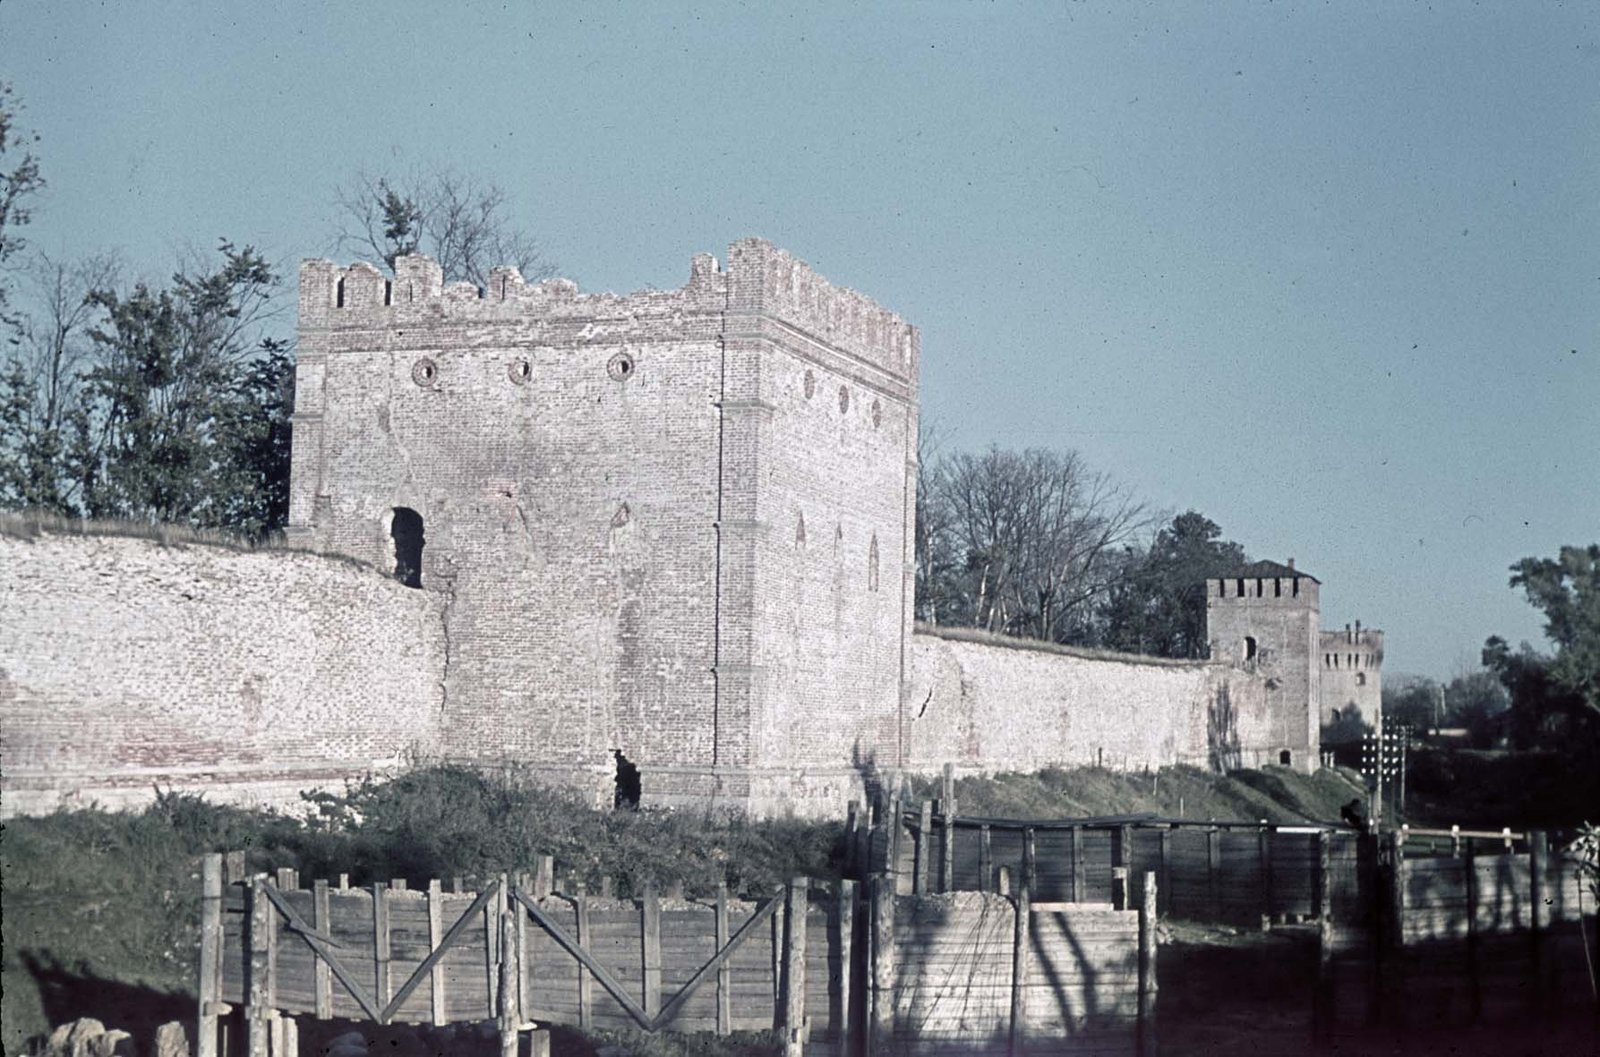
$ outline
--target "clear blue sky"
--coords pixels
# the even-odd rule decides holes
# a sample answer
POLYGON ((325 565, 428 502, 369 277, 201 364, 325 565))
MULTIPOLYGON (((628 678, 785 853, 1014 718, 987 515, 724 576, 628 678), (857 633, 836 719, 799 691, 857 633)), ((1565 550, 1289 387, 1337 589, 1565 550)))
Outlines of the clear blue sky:
POLYGON ((356 170, 444 163, 502 182, 563 271, 591 290, 680 285, 692 253, 761 234, 922 327, 924 413, 954 446, 1071 446, 1160 507, 1200 509, 1257 557, 1294 558, 1322 579, 1325 625, 1360 619, 1389 632, 1387 669, 1447 677, 1475 658, 1487 634, 1540 640, 1539 618, 1505 583, 1513 560, 1600 539, 1600 4, 1370 4, 692 5, 51 3, 12 0, 0 6, 0 72, 23 98, 50 186, 30 238, 60 255, 116 248, 138 269, 160 277, 178 249, 228 236, 285 263, 329 252, 332 189, 356 170))

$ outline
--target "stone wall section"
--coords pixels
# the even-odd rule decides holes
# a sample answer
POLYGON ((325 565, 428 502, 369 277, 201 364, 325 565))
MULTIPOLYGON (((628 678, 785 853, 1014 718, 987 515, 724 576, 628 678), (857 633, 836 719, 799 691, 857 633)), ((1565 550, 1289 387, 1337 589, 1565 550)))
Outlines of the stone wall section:
POLYGON ((860 295, 831 285, 791 256, 760 242, 745 242, 730 248, 731 299, 726 338, 729 358, 750 365, 756 376, 739 425, 755 434, 753 557, 755 565, 752 672, 763 688, 751 735, 756 757, 765 767, 805 772, 795 780, 826 787, 835 802, 849 794, 870 767, 900 765, 900 707, 910 597, 903 573, 908 535, 905 519, 915 438, 918 349, 916 330, 860 295))
POLYGON ((124 804, 150 800, 153 786, 207 791, 212 799, 292 805, 302 788, 332 786, 375 769, 394 769, 437 750, 444 664, 437 600, 348 561, 284 551, 245 552, 203 544, 162 545, 142 538, 45 534, 29 538, 0 534, 0 785, 5 815, 43 811, 61 804, 124 804))
POLYGON ((951 761, 963 772, 1034 771, 1047 766, 1104 766, 1118 771, 1182 764, 1203 767, 1276 764, 1278 747, 1265 679, 1231 665, 1090 653, 959 631, 920 630, 913 638, 914 669, 908 718, 912 770, 929 771, 951 761))

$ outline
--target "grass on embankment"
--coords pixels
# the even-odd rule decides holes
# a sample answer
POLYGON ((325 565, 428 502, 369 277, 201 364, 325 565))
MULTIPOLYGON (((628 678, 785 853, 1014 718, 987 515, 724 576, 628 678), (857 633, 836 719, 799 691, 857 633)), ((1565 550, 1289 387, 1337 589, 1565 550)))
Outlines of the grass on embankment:
POLYGON ((540 855, 554 855, 560 877, 581 876, 595 889, 604 875, 614 879, 619 895, 633 894, 648 877, 664 884, 681 879, 691 895, 709 893, 724 878, 734 890, 768 891, 794 875, 836 876, 840 823, 716 821, 677 812, 599 812, 562 793, 448 766, 313 799, 314 815, 306 821, 209 804, 197 796, 169 795, 141 813, 78 811, 6 821, 0 855, 2 954, 0 964, 0 1043, 7 1054, 21 1052, 27 1039, 78 1016, 93 1016, 147 1041, 165 1019, 192 1020, 199 914, 199 857, 207 852, 244 849, 252 871, 294 866, 306 880, 348 873, 353 884, 404 877, 411 883, 532 868, 540 855))
MULTIPOLYGON (((1207 821, 1338 822, 1340 806, 1363 794, 1359 776, 1347 770, 1323 770, 1308 776, 1283 767, 1218 774, 1191 767, 1174 767, 1148 773, 1120 773, 1098 768, 1067 769, 1049 768, 1033 774, 1006 773, 984 778, 957 778, 955 789, 958 813, 969 816, 1043 819, 1149 813, 1162 817, 1207 821)), ((912 782, 915 796, 940 796, 938 779, 912 782)))

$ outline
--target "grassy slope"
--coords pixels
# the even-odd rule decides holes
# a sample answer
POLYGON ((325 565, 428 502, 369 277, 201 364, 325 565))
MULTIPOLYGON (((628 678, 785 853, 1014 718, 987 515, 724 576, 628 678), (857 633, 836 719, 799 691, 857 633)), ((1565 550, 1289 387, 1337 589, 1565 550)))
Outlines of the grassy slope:
MULTIPOLYGON (((1360 778, 1350 771, 1321 771, 1311 777, 1280 767, 1221 775, 1189 767, 1175 767, 1148 774, 1125 774, 1094 768, 1068 770, 1050 769, 1034 774, 1002 774, 989 778, 960 778, 955 785, 958 810, 963 815, 983 817, 1056 818, 1139 813, 1197 820, 1267 820, 1275 822, 1338 821, 1340 805, 1361 794, 1360 778)), ((917 796, 939 796, 938 781, 925 781, 913 784, 917 796)))

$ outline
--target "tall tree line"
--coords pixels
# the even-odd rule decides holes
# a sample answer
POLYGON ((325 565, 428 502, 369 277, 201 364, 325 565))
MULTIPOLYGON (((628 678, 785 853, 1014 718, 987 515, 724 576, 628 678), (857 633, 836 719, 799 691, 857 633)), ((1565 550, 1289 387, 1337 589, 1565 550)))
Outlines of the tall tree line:
POLYGON ((1204 581, 1245 563, 1243 548, 1221 538, 1220 526, 1191 510, 1164 523, 1126 488, 1090 466, 1076 452, 1040 449, 939 453, 925 434, 921 441, 916 517, 917 618, 928 624, 977 628, 998 634, 1171 657, 1198 658, 1206 654, 1204 581))
MULTIPOLYGON (((280 531, 287 522, 294 353, 279 309, 280 277, 255 248, 220 240, 215 253, 185 261, 165 282, 129 281, 114 254, 64 261, 30 249, 22 236, 46 183, 34 146, 39 138, 22 131, 19 106, 9 85, 0 84, 0 381, 0 508, 212 528, 259 540, 280 531)), ((333 193, 337 216, 332 242, 342 251, 392 260, 401 253, 426 252, 442 263, 447 281, 481 281, 490 266, 513 262, 535 279, 551 272, 534 239, 512 222, 506 192, 492 182, 441 169, 387 177, 361 176, 333 193)))

